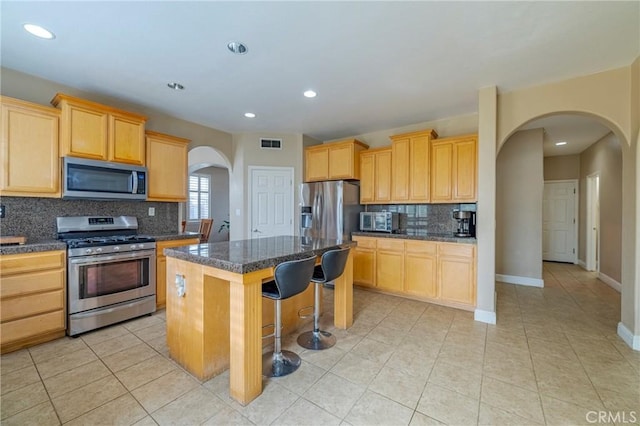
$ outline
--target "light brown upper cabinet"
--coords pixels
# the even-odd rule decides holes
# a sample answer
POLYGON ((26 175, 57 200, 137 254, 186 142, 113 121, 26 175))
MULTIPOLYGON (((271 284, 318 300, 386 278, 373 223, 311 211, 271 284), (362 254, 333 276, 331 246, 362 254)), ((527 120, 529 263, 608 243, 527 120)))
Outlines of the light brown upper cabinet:
POLYGON ((188 162, 187 153, 189 140, 152 131, 146 131, 146 153, 148 176, 148 201, 162 201, 183 202, 187 201, 188 162))
POLYGON ((58 93, 50 103, 62 109, 62 118, 60 140, 60 156, 70 156, 140 165, 145 165, 145 127, 146 117, 93 102, 63 94, 58 93))
POLYGON ((431 129, 391 136, 392 144, 392 202, 413 203, 425 203, 430 201, 430 142, 437 137, 437 133, 431 129))
POLYGON ((439 139, 431 141, 431 174, 431 192, 430 197, 431 203, 441 203, 476 202, 477 198, 477 134, 468 135, 439 139))
POLYGON ((3 96, 0 96, 2 120, 2 137, 0 149, 0 158, 2 166, 2 172, 0 176, 0 194, 4 196, 39 197, 59 198, 61 194, 60 187, 60 164, 58 152, 59 110, 3 96))
POLYGON ((368 150, 360 152, 360 167, 361 171, 360 192, 360 200, 361 204, 366 204, 387 203, 391 201, 391 178, 392 150, 389 148, 382 148, 378 149, 368 150))
POLYGON ((315 181, 360 179, 360 171, 359 152, 369 147, 367 145, 355 139, 345 140, 312 146, 305 149, 305 182, 311 182, 315 181))

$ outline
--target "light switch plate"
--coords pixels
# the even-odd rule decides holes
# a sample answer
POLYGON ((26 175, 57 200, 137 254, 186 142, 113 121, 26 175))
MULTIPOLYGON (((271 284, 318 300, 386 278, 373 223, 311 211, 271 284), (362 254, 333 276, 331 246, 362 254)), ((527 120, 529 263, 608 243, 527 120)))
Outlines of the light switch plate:
POLYGON ((148 211, 148 215, 151 216, 155 216, 155 208, 153 207, 149 207, 148 211))

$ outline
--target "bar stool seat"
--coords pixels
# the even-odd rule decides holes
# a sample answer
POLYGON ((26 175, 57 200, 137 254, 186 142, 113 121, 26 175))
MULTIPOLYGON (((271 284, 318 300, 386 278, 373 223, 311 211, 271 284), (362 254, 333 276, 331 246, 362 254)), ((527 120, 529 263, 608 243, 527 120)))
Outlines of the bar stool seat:
POLYGON ((309 258, 283 262, 277 265, 274 270, 274 279, 262 284, 262 296, 275 301, 274 352, 265 354, 263 358, 263 374, 268 377, 281 377, 292 373, 302 364, 299 356, 293 352, 281 349, 281 301, 287 299, 305 291, 310 283, 313 274, 316 257, 314 256, 309 258))
POLYGON ((320 286, 325 283, 331 282, 342 275, 348 258, 350 248, 345 248, 327 251, 322 255, 321 264, 315 267, 311 281, 315 283, 314 292, 314 326, 313 330, 300 334, 297 340, 298 344, 306 349, 317 350, 321 350, 330 348, 334 346, 336 342, 336 338, 331 333, 319 329, 320 307, 320 286))

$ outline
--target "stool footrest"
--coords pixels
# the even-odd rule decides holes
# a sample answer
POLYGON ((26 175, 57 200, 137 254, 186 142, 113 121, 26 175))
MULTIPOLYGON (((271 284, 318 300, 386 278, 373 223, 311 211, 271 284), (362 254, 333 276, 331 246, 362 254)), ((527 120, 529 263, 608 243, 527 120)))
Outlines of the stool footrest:
POLYGON ((305 319, 308 318, 314 317, 314 313, 313 312, 310 314, 303 314, 303 311, 310 310, 314 310, 314 306, 313 305, 311 306, 306 306, 302 308, 299 309, 297 314, 299 318, 305 319))

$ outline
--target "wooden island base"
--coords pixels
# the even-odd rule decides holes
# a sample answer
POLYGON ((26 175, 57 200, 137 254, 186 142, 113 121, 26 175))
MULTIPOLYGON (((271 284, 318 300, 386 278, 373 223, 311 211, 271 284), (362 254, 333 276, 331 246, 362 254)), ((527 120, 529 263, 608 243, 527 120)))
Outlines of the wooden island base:
MULTIPOLYGON (((205 381, 230 368, 230 396, 243 405, 248 404, 262 392, 262 362, 263 334, 272 334, 272 328, 262 331, 263 325, 273 323, 273 301, 264 301, 261 294, 262 282, 273 278, 273 267, 243 274, 236 273, 175 258, 168 255, 167 260, 167 305, 166 309, 167 341, 170 357, 200 380, 205 381), (177 293, 176 276, 182 277, 186 285, 183 297, 177 293)), ((343 276, 335 281, 334 322, 336 327, 345 329, 351 326, 353 319, 353 292, 352 281, 353 261, 351 253, 343 276)), ((291 332, 305 321, 297 317, 299 308, 313 305, 313 284, 304 293, 283 303, 283 316, 289 325, 284 332, 291 332)))

